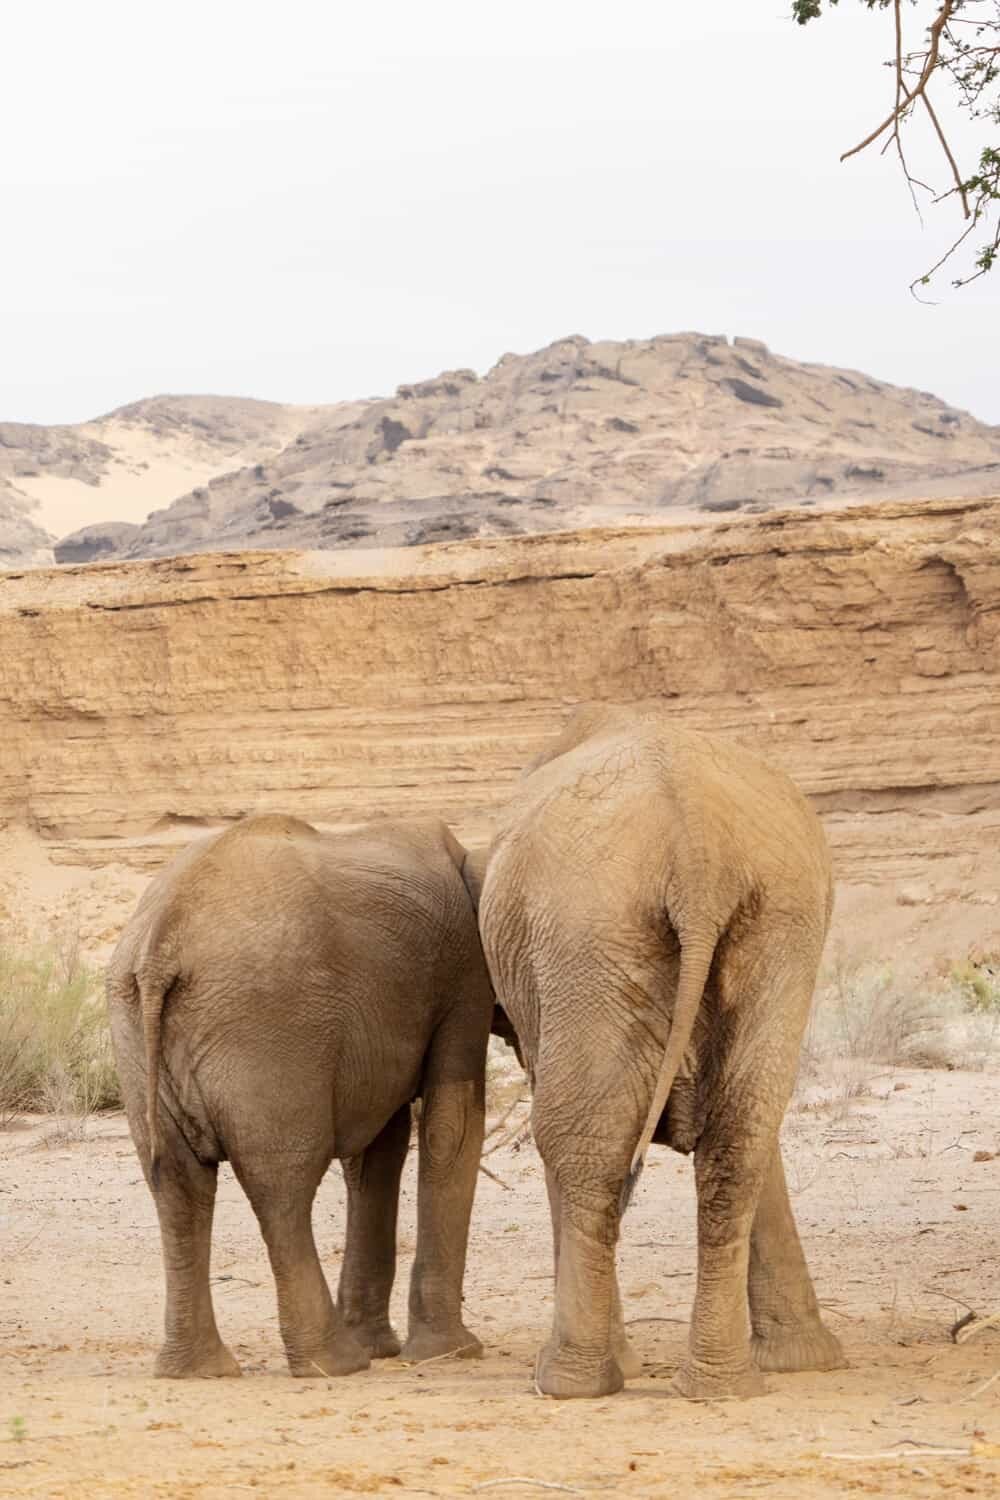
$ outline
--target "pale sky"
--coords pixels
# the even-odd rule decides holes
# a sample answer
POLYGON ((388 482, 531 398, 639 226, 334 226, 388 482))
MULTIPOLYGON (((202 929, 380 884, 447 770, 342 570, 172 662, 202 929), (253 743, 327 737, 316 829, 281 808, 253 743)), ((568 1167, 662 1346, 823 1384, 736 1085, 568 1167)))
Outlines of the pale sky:
POLYGON ((761 338, 780 354, 855 368, 931 392, 1000 424, 1000 270, 962 293, 941 282, 936 307, 918 306, 906 286, 945 247, 958 219, 933 209, 922 232, 893 160, 870 154, 841 166, 837 157, 885 113, 891 77, 878 65, 891 49, 890 19, 849 3, 804 30, 789 20, 790 0, 616 0, 173 0, 167 5, 118 0, 28 0, 4 7, 0 83, 0 420, 78 421, 151 393, 213 392, 306 403, 391 393, 397 384, 461 365, 483 372, 505 351, 527 352, 568 333, 616 339, 691 329, 761 338))

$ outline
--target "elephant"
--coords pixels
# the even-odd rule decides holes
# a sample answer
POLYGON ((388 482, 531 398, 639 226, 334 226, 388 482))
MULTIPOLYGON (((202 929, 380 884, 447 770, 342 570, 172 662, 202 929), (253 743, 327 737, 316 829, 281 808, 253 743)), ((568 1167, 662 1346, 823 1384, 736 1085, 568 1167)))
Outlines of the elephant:
POLYGON ((241 1370, 219 1336, 209 1289, 210 1240, 219 1163, 228 1159, 258 1218, 274 1275, 281 1333, 289 1367, 295 1376, 346 1375, 401 1350, 388 1316, 395 1265, 399 1183, 411 1132, 411 1102, 420 1097, 417 1247, 410 1288, 407 1360, 483 1351, 462 1320, 462 1288, 469 1223, 483 1136, 485 1060, 494 1002, 464 875, 465 852, 443 823, 376 822, 351 833, 322 833, 292 816, 252 816, 187 848, 154 880, 122 935, 108 969, 107 992, 112 1035, 131 1132, 159 1216, 166 1284, 165 1339, 154 1367, 158 1376, 237 1376, 241 1370), (311 1204, 333 1157, 341 1159, 347 1187, 346 1243, 336 1305, 331 1298, 313 1239, 311 1204))
POLYGON ((582 708, 525 772, 484 858, 476 858, 470 882, 478 898, 480 931, 495 993, 516 1033, 533 1094, 531 1127, 545 1167, 555 1247, 556 1303, 553 1331, 535 1363, 536 1388, 553 1397, 597 1397, 614 1393, 642 1367, 625 1334, 614 1260, 621 1220, 651 1140, 695 1156, 699 1264, 688 1349, 674 1380, 675 1389, 686 1397, 747 1396, 763 1390, 762 1372, 836 1368, 845 1363, 839 1343, 823 1324, 789 1203, 777 1136, 790 1095, 832 905, 832 868, 819 818, 788 777, 743 748, 677 727, 665 705, 582 708))

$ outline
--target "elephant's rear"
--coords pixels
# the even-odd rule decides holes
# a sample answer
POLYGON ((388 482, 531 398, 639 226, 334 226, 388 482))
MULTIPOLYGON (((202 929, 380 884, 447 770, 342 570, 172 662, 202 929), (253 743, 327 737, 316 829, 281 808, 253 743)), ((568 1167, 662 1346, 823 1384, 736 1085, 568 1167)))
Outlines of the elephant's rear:
POLYGON ((653 1100, 631 1165, 636 1169, 679 1074, 689 1071, 707 1022, 705 995, 722 980, 730 997, 757 962, 757 945, 772 940, 811 989, 829 920, 833 884, 826 841, 816 813, 788 777, 743 748, 679 728, 662 707, 635 710, 613 707, 588 710, 535 762, 508 811, 488 862, 479 910, 484 946, 500 999, 516 1024, 531 1067, 538 1058, 569 1087, 576 1056, 603 1053, 611 1072, 618 1066, 630 1092, 653 1100))
MULTIPOLYGON (((143 1166, 154 1188, 157 1184, 162 1147, 160 1095, 163 1035, 163 1012, 171 989, 180 977, 185 946, 185 914, 196 905, 197 871, 219 836, 196 842, 180 853, 151 883, 122 934, 109 963, 105 982, 112 1039, 129 1125, 143 1166)), ((201 1149, 214 1149, 215 1143, 207 1139, 207 1121, 199 1124, 193 1109, 189 1114, 191 1134, 200 1134, 201 1149)))
POLYGON ((652 1137, 697 1153, 699 1278, 689 1356, 678 1373, 678 1388, 686 1395, 745 1395, 761 1389, 746 1337, 748 1292, 766 1367, 791 1370, 840 1357, 822 1329, 800 1251, 784 1257, 799 1288, 773 1295, 774 1278, 750 1267, 750 1235, 769 1248, 790 1222, 777 1142, 829 915, 832 882, 825 841, 816 816, 788 779, 741 748, 678 728, 659 705, 643 708, 598 707, 579 714, 523 779, 488 860, 479 908, 484 944, 501 1002, 519 1031, 534 1086, 533 1129, 546 1168, 557 1246, 555 1331, 535 1367, 538 1388, 553 1396, 603 1396, 621 1387, 627 1347, 614 1293, 614 1246, 622 1213, 652 1137), (797 1344, 774 1335, 781 1314, 803 1334, 797 1344))
POLYGON ((124 933, 109 969, 108 992, 133 1134, 152 1164, 157 1156, 159 1128, 179 1119, 188 1144, 236 1159, 274 1150, 309 1152, 327 1142, 336 1155, 353 1155, 417 1090, 429 1037, 450 1006, 467 1002, 483 1025, 483 1051, 492 1001, 470 899, 459 872, 464 852, 443 825, 375 825, 350 835, 324 835, 294 818, 250 818, 184 852, 157 880, 124 933))

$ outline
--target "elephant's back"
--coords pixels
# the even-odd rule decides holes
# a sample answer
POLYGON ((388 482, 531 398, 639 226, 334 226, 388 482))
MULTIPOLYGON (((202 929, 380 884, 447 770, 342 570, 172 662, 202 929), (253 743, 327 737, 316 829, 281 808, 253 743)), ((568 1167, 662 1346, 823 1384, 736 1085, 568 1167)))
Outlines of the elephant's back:
POLYGON ((578 739, 570 728, 523 778, 500 824, 487 867, 484 902, 501 883, 514 899, 532 900, 531 887, 546 888, 551 902, 560 888, 573 903, 612 909, 616 900, 627 906, 639 881, 654 909, 675 877, 710 880, 732 887, 734 903, 755 890, 785 889, 800 879, 807 904, 829 908, 832 886, 829 851, 822 825, 811 803, 783 770, 736 742, 690 730, 673 722, 668 709, 655 705, 636 709, 613 706, 578 716, 585 733, 578 739))
POLYGON ((247 819, 186 849, 153 881, 122 936, 109 970, 109 987, 142 967, 173 968, 180 972, 182 989, 206 991, 240 984, 258 993, 286 986, 292 966, 302 975, 373 973, 386 981, 407 952, 430 968, 467 963, 478 940, 474 915, 443 823, 378 823, 347 832, 324 833, 296 818, 268 814, 247 819))

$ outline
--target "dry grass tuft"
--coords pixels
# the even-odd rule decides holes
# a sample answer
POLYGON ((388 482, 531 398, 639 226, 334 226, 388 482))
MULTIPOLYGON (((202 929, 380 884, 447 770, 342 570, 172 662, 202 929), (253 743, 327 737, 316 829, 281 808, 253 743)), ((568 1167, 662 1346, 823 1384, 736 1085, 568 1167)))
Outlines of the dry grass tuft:
POLYGON ((22 1112, 42 1112, 55 1116, 55 1138, 66 1140, 82 1137, 89 1117, 97 1110, 121 1104, 100 979, 80 960, 78 943, 51 943, 27 952, 0 946, 0 1127, 9 1126, 22 1112))
POLYGON ((803 1043, 800 1077, 800 1107, 810 1107, 808 1095, 824 1085, 833 1090, 827 1105, 839 1100, 846 1109, 852 1099, 868 1093, 873 1076, 885 1068, 982 1069, 1000 1048, 1000 984, 994 986, 990 969, 970 963, 941 965, 936 976, 917 977, 900 973, 889 963, 851 962, 842 950, 836 953, 818 988, 803 1043))
POLYGON ((522 1096, 527 1098, 530 1092, 527 1080, 513 1050, 500 1037, 490 1036, 486 1067, 486 1108, 488 1117, 501 1116, 515 1100, 522 1096))

